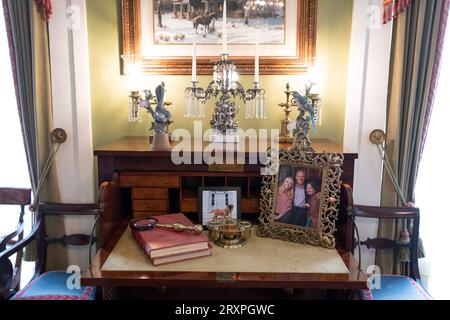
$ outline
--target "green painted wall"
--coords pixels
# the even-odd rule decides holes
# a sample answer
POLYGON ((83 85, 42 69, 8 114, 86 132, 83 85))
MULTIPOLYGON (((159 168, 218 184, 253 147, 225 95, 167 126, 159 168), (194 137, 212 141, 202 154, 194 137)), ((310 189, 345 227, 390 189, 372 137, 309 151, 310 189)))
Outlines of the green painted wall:
MULTIPOLYGON (((145 114, 143 123, 128 123, 127 118, 127 78, 120 75, 120 0, 87 0, 87 9, 90 61, 92 106, 93 136, 94 148, 108 143, 126 135, 142 136, 147 134, 151 116, 145 114)), ((322 86, 323 106, 323 125, 313 137, 327 138, 341 144, 343 140, 346 102, 348 59, 351 30, 352 8, 353 0, 319 0, 318 19, 317 60, 325 71, 325 75, 322 86)), ((295 90, 302 90, 305 82, 304 75, 296 76, 261 76, 261 83, 268 93, 267 105, 269 109, 267 120, 245 120, 243 112, 239 115, 240 126, 244 129, 253 128, 279 128, 283 113, 277 104, 285 100, 284 89, 288 81, 295 90)), ((166 99, 173 103, 172 110, 175 122, 171 129, 182 128, 193 129, 193 121, 183 117, 184 100, 183 96, 184 88, 190 84, 190 76, 152 76, 144 80, 152 90, 161 81, 165 81, 167 90, 166 99)), ((213 110, 211 102, 207 108, 207 117, 204 121, 203 128, 209 128, 209 116, 213 110)), ((249 76, 241 76, 241 81, 245 87, 250 87, 253 78, 249 76)), ((203 85, 207 84, 210 77, 202 76, 198 78, 203 85)))

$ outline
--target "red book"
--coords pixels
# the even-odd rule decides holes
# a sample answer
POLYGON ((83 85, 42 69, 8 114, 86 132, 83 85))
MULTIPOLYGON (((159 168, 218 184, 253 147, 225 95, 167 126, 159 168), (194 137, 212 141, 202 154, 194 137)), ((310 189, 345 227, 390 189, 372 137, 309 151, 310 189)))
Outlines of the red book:
MULTIPOLYGON (((164 264, 166 263, 190 259, 212 254, 208 242, 208 238, 202 234, 198 235, 190 231, 180 232, 176 232, 162 228, 155 228, 147 231, 141 231, 131 230, 134 237, 145 253, 151 260, 154 265, 164 264)), ((194 225, 189 219, 181 214, 171 214, 156 217, 160 224, 167 224, 180 223, 189 226, 194 225)))

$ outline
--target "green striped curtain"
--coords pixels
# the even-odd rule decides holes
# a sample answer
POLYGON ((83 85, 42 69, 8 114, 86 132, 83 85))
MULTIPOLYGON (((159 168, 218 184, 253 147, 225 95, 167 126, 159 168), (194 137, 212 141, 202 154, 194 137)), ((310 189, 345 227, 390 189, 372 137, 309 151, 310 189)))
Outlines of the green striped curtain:
MULTIPOLYGON (((447 19, 449 0, 414 0, 412 6, 400 14, 394 25, 389 88, 389 97, 387 115, 387 137, 386 148, 401 188, 408 202, 414 202, 414 193, 421 154, 433 98, 439 66, 440 56, 447 19)), ((379 251, 376 256, 376 262, 384 274, 397 274, 402 273, 402 262, 408 261, 408 254, 404 253, 396 256, 393 252, 379 251)), ((393 186, 386 172, 383 177, 382 196, 381 206, 400 206, 401 204, 393 186)), ((381 221, 379 227, 379 236, 398 240, 399 233, 404 227, 401 222, 381 221)))
MULTIPOLYGON (((18 109, 22 127, 25 149, 27 157, 32 188, 36 191, 43 167, 51 148, 50 133, 53 129, 53 118, 51 88, 50 58, 49 49, 48 28, 45 14, 41 7, 37 6, 34 0, 3 0, 3 4, 10 43, 12 63, 17 95, 18 109)), ((57 202, 59 199, 58 185, 56 178, 56 169, 54 165, 40 193, 40 200, 57 202)))

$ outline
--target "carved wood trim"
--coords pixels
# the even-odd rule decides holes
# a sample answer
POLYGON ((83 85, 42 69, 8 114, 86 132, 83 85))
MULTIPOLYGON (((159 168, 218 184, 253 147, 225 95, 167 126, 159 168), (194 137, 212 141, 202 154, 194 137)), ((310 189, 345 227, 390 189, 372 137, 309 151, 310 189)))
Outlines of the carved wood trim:
MULTIPOLYGON (((316 53, 317 17, 318 0, 298 0, 298 17, 297 48, 297 52, 296 56, 291 58, 281 57, 272 57, 268 58, 261 57, 260 64, 260 72, 262 75, 287 74, 298 74, 306 71, 309 64, 314 60, 316 53)), ((122 54, 141 54, 141 25, 140 0, 122 0, 122 54)), ((172 58, 169 57, 161 59, 144 59, 143 66, 143 72, 147 74, 187 75, 192 73, 191 64, 191 57, 172 58)), ((254 74, 254 60, 247 57, 233 57, 232 58, 241 74, 254 74)), ((208 75, 212 73, 212 67, 215 61, 219 57, 203 57, 198 59, 197 66, 197 73, 201 75, 208 75)))

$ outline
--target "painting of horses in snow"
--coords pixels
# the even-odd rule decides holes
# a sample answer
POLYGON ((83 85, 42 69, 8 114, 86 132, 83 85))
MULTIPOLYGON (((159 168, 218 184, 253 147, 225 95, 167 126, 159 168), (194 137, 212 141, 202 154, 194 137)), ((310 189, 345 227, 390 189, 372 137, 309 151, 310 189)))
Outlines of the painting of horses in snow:
MULTIPOLYGON (((153 43, 159 45, 192 45, 195 33, 197 37, 197 43, 201 45, 213 45, 222 43, 223 27, 223 0, 154 0, 152 9, 153 13, 153 43)), ((285 0, 258 1, 250 0, 227 0, 227 26, 228 44, 233 45, 251 45, 255 43, 257 37, 260 44, 267 45, 285 45, 286 37, 285 0)))
MULTIPOLYGON (((121 0, 122 8, 122 55, 137 55, 142 57, 143 72, 147 74, 192 74, 192 57, 195 53, 197 59, 197 73, 210 75, 215 59, 220 56, 223 39, 223 0, 121 0), (197 45, 194 49, 194 34, 197 45)), ((310 63, 316 56, 317 15, 318 0, 227 0, 227 52, 242 74, 254 74, 255 56, 257 49, 260 57, 260 74, 298 74, 306 71, 310 63), (256 46, 256 40, 260 45, 256 46)))

